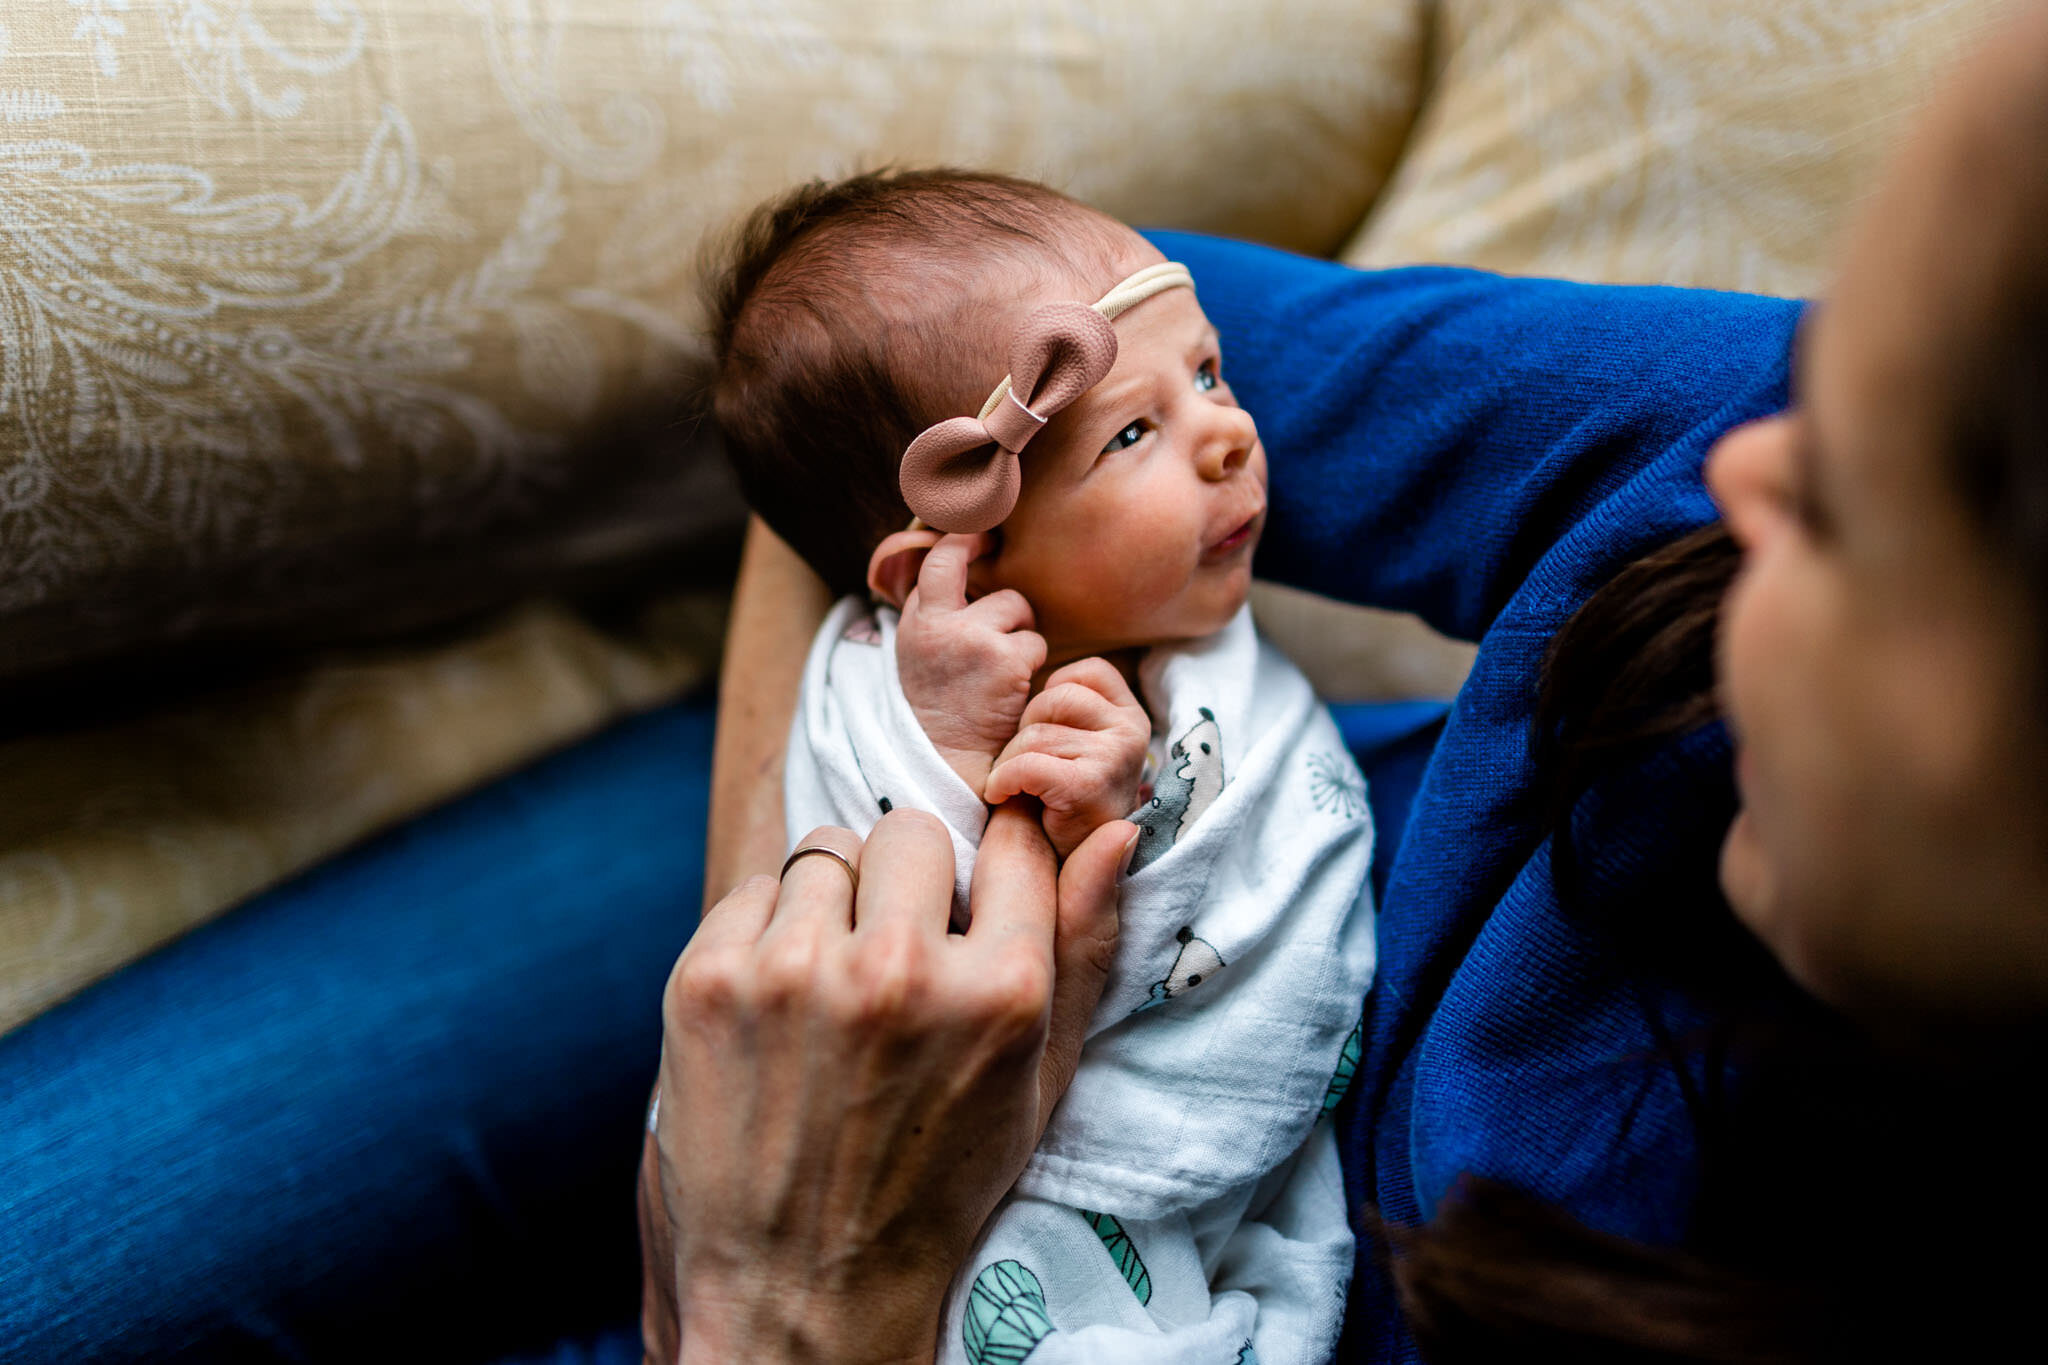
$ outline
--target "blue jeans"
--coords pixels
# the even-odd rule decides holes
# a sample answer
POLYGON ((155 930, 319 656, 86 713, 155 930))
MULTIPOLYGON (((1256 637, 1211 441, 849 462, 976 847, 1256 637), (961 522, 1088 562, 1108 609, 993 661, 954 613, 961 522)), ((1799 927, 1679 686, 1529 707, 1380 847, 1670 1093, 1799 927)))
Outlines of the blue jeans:
MULTIPOLYGON (((0 1040, 0 1361, 543 1359, 566 1365, 638 1361, 634 1175, 643 1106, 659 1052, 659 992, 696 919, 712 716, 699 702, 640 717, 372 841, 136 964, 0 1040)), ((1368 764, 1383 863, 1390 855, 1442 707, 1340 708, 1339 721, 1368 764)))

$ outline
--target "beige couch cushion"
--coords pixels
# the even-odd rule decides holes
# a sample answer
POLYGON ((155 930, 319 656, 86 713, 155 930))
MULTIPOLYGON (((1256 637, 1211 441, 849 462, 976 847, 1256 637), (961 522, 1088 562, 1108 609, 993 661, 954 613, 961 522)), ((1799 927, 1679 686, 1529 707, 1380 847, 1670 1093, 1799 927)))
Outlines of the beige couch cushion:
POLYGON ((646 460, 612 436, 640 414, 667 422, 698 377, 693 298, 705 231, 790 181, 885 160, 976 162, 1042 176, 1125 216, 1333 251, 1372 202, 1414 111, 1421 65, 1422 0, 1121 0, 1115 6, 1024 0, 230 0, 11 0, 0 22, 0 676, 176 637, 411 625, 548 583, 563 570, 673 548, 737 505, 679 489, 688 459, 646 460))
POLYGON ((1817 295, 1827 282, 1835 236, 1912 115, 1964 47, 2003 7, 1999 0, 1444 0, 1437 8, 1432 89, 1397 175, 1342 258, 1367 267, 1437 261, 1587 280, 1680 284, 1794 296, 1817 295))

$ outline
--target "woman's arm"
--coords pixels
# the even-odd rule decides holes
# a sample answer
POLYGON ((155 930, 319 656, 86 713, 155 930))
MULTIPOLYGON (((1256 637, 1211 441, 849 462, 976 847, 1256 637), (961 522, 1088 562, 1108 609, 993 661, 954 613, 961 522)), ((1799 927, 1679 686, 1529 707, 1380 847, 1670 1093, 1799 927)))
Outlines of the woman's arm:
POLYGON ((1149 234, 1166 255, 1191 267, 1203 306, 1223 337, 1226 378, 1258 422, 1271 470, 1271 514, 1256 564, 1260 576, 1372 606, 1414 611, 1450 635, 1477 640, 1542 558, 1567 539, 1600 540, 1608 566, 1695 527, 1713 515, 1697 475, 1705 450, 1723 430, 1785 406, 1790 344, 1801 306, 1791 301, 1693 290, 1583 285, 1440 268, 1367 272, 1223 239, 1166 232, 1149 234))
POLYGON ((784 754, 808 646, 831 604, 830 592, 804 562, 757 517, 750 521, 731 612, 722 667, 717 731, 714 743, 704 900, 707 910, 748 875, 774 872, 786 851, 782 779, 784 754))

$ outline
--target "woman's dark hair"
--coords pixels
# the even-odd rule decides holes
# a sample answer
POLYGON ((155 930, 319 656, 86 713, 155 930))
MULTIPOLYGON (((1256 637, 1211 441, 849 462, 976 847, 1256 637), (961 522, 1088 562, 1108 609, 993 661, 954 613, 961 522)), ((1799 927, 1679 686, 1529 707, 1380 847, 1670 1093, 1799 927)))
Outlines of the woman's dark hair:
POLYGON ((1723 524, 1716 522, 1636 559, 1592 595, 1553 637, 1540 677, 1534 726, 1537 763, 1546 776, 1549 824, 1561 833, 1572 805, 1604 771, 1640 757, 1646 748, 1716 720, 1714 644, 1721 603, 1739 565, 1740 552, 1723 524))
POLYGON ((925 426, 976 407, 1007 369, 1000 313, 1025 280, 1100 273, 1115 245, 1115 221, 1041 184, 993 173, 941 168, 877 171, 802 185, 754 209, 722 245, 722 262, 707 274, 706 299, 716 366, 710 404, 748 503, 838 593, 862 592, 872 548, 911 520, 896 478, 902 452, 925 426))
POLYGON ((1793 1288, 1741 1274, 1685 1251, 1651 1247, 1585 1228, 1549 1205, 1501 1183, 1466 1177, 1457 1182, 1426 1229, 1382 1228, 1381 1235, 1394 1251, 1395 1279, 1404 1315, 1431 1361, 1508 1361, 1635 1362, 1649 1360, 1716 1362, 1784 1362, 1813 1360, 1829 1336, 1812 1303, 1793 1288))

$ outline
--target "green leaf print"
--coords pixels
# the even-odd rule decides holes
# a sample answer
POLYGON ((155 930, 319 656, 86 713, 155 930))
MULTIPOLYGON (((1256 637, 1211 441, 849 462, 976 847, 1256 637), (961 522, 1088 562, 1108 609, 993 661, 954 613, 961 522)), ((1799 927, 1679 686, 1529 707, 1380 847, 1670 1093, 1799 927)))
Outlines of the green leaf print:
POLYGON ((1322 1104, 1322 1114, 1326 1115, 1332 1112, 1344 1098, 1353 1080, 1362 1052, 1362 1034, 1363 1022, 1362 1017, 1345 1041, 1334 1073, 1328 1085, 1322 1104))
POLYGON ((1132 1241, 1121 1224, 1114 1216, 1081 1210, 1081 1215, 1099 1237, 1141 1305, 1148 1304, 1152 1293, 1150 1276, 1132 1241))
POLYGON ((1251 1341, 1247 1340, 1243 1345, 1235 1365, 1258 1365, 1258 1360, 1251 1341))
POLYGON ((1033 1272, 1018 1261, 1008 1259, 994 1262, 980 1272, 970 1289, 963 1328, 964 1345, 971 1365, 1016 1365, 1024 1360, 1044 1337, 1056 1330, 1048 1315, 1042 1285, 1033 1272))

